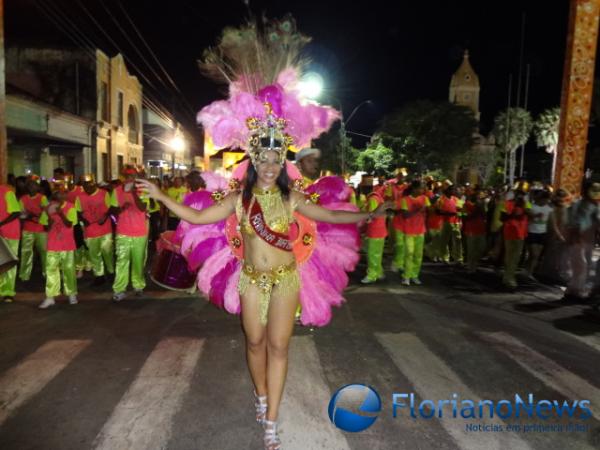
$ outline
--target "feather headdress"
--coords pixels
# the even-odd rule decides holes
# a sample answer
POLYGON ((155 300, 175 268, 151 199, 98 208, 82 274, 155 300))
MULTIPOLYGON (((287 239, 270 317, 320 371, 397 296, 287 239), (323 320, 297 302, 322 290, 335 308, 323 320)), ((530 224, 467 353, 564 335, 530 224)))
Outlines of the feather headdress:
POLYGON ((216 81, 229 84, 229 99, 216 101, 200 110, 197 118, 217 147, 241 148, 248 151, 253 161, 260 152, 267 149, 278 151, 285 159, 285 153, 291 144, 299 148, 309 146, 311 141, 327 130, 340 116, 336 110, 327 106, 321 106, 303 97, 299 89, 299 82, 307 61, 302 52, 310 39, 297 31, 294 19, 289 15, 278 21, 269 21, 265 18, 260 25, 254 20, 239 28, 226 28, 216 46, 206 50, 199 64, 202 72, 216 81))

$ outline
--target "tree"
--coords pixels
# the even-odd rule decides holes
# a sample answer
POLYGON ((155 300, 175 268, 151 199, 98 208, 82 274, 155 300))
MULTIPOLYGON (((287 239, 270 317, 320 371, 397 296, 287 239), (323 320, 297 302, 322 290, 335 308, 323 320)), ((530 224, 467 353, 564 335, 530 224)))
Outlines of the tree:
POLYGON ((473 145, 473 135, 477 128, 477 122, 470 108, 446 102, 435 102, 427 100, 419 100, 408 104, 386 117, 377 135, 382 140, 383 144, 394 150, 398 164, 405 164, 415 171, 421 173, 428 171, 440 170, 448 175, 452 173, 456 165, 463 161, 473 145))
POLYGON ((547 153, 553 154, 552 174, 551 175, 552 181, 554 181, 554 175, 556 159, 556 152, 558 144, 560 115, 560 108, 557 107, 544 110, 538 117, 534 125, 534 133, 538 147, 544 147, 547 153))
POLYGON ((392 176, 396 167, 395 164, 395 156, 393 151, 391 148, 387 147, 380 141, 372 144, 372 146, 367 148, 358 155, 357 164, 359 170, 378 176, 392 176))
POLYGON ((503 152, 505 164, 505 174, 508 173, 509 183, 514 185, 514 180, 516 165, 516 151, 518 147, 525 144, 528 140, 532 130, 533 125, 533 121, 529 112, 522 108, 509 108, 500 112, 496 117, 494 121, 494 126, 492 131, 497 147, 503 152))
POLYGON ((538 117, 534 124, 533 130, 536 141, 538 147, 544 147, 549 154, 555 152, 558 144, 560 114, 560 108, 556 107, 544 110, 538 117))
POLYGON ((337 174, 341 174, 341 166, 342 146, 345 145, 344 155, 346 171, 351 172, 358 170, 357 161, 360 150, 351 146, 351 140, 348 136, 344 136, 345 142, 342 143, 339 129, 333 128, 325 133, 313 142, 313 145, 321 150, 321 169, 330 171, 337 174))

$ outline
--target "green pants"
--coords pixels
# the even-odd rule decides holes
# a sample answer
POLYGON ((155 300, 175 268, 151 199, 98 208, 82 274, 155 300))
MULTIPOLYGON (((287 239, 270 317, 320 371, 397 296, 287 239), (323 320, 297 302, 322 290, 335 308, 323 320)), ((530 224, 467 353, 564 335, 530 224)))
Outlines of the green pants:
POLYGON ((485 252, 487 244, 485 235, 477 235, 473 236, 466 236, 467 269, 470 271, 475 271, 481 258, 482 258, 485 252))
MULTIPOLYGON (((17 268, 16 266, 1 274, 0 275, 0 297, 14 297, 16 293, 15 291, 15 287, 17 272, 17 268)), ((19 240, 8 239, 4 238, 5 241, 12 252, 15 256, 18 255, 19 245, 19 240)))
POLYGON ((19 265, 19 278, 23 281, 28 281, 31 277, 34 261, 34 248, 40 257, 41 263, 42 273, 45 277, 47 245, 47 232, 37 232, 23 231, 21 239, 21 251, 19 265))
POLYGON ((441 258, 440 249, 440 243, 441 229, 431 229, 427 232, 429 236, 429 242, 425 245, 424 252, 427 257, 431 260, 438 260, 441 258))
POLYGON ((113 239, 112 232, 103 236, 92 238, 86 238, 85 240, 87 248, 87 255, 92 267, 93 272, 96 277, 99 277, 105 275, 105 270, 110 273, 114 273, 114 258, 113 239))
POLYGON ((84 271, 82 270, 88 271, 92 270, 93 266, 88 254, 88 249, 85 247, 79 247, 75 252, 75 265, 76 271, 84 271))
POLYGON ((133 237, 122 235, 116 235, 116 262, 115 279, 113 285, 113 292, 118 293, 125 292, 129 283, 130 266, 131 268, 131 281, 133 288, 139 290, 144 289, 145 285, 145 275, 144 271, 147 252, 147 236, 139 237, 133 237))
POLYGON ((385 238, 366 238, 367 250, 367 278, 374 281, 380 279, 384 274, 382 262, 385 243, 385 238))
POLYGON ((524 245, 524 240, 515 239, 515 240, 504 240, 505 252, 505 267, 503 279, 503 283, 508 286, 513 287, 517 287, 516 276, 516 271, 517 271, 524 245))
POLYGON ((62 272, 63 290, 65 295, 69 296, 77 294, 77 287, 75 263, 75 251, 48 251, 46 261, 46 287, 45 289, 47 298, 53 298, 61 294, 61 274, 62 272))
POLYGON ((460 263, 463 261, 462 241, 460 225, 447 222, 444 222, 441 232, 439 244, 440 257, 445 261, 449 262, 451 256, 453 261, 460 263))
POLYGON ((424 233, 419 235, 405 235, 405 255, 404 278, 413 279, 418 278, 421 270, 424 246, 424 233))
POLYGON ((394 241, 395 245, 394 250, 394 257, 392 263, 392 267, 398 269, 402 272, 404 270, 405 256, 405 235, 403 231, 398 230, 394 229, 394 241))

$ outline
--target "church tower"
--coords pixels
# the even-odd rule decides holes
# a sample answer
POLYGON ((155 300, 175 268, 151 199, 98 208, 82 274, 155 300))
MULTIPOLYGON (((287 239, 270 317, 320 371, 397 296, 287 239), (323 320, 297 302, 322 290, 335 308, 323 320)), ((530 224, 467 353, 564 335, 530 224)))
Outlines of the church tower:
POLYGON ((475 118, 479 121, 480 117, 479 104, 479 98, 480 86, 478 77, 470 64, 468 50, 465 50, 462 64, 454 74, 451 80, 449 94, 449 102, 468 107, 475 113, 475 118))

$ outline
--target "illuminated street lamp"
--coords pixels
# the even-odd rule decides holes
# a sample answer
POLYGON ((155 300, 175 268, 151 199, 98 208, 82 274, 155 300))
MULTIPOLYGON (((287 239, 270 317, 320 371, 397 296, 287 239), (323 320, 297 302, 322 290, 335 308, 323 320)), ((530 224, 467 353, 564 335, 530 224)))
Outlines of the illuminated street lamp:
POLYGON ((315 72, 309 72, 303 76, 299 83, 299 90, 303 97, 310 99, 315 99, 319 97, 323 89, 324 83, 322 76, 315 72))
POLYGON ((184 151, 186 147, 186 142, 181 135, 176 132, 169 142, 169 147, 173 150, 172 155, 172 176, 176 175, 175 174, 175 154, 184 151))

